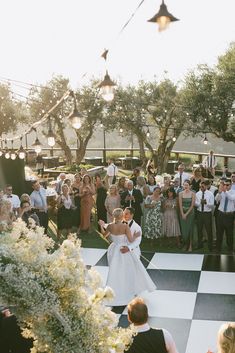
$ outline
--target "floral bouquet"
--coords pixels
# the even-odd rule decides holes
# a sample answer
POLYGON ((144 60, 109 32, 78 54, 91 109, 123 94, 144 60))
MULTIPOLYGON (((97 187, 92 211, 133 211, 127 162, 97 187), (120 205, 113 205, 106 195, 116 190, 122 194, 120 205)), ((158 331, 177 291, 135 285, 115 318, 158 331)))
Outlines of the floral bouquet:
POLYGON ((88 270, 83 261, 80 254, 80 242, 72 235, 56 250, 54 250, 54 243, 50 238, 43 234, 43 228, 37 227, 33 229, 28 229, 23 221, 19 220, 14 223, 11 231, 1 234, 0 241, 0 302, 5 305, 13 305, 17 308, 15 313, 23 330, 23 336, 34 338, 34 346, 31 353, 41 352, 58 353, 100 353, 123 352, 131 342, 134 332, 134 328, 123 329, 117 327, 117 317, 109 308, 104 306, 104 302, 113 297, 113 291, 109 288, 102 288, 100 275, 92 268, 88 270))

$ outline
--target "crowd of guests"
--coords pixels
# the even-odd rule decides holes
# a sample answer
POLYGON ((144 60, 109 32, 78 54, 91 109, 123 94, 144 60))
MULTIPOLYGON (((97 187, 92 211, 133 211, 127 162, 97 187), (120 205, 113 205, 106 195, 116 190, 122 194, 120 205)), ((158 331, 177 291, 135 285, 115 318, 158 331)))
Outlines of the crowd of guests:
POLYGON ((153 169, 148 167, 146 175, 140 168, 135 168, 131 176, 118 178, 118 169, 110 159, 106 176, 103 180, 98 173, 92 179, 85 169, 69 178, 65 173, 61 173, 55 183, 52 196, 48 196, 47 190, 36 180, 32 182, 32 194, 23 194, 20 198, 14 194, 11 185, 6 185, 5 189, 0 193, 0 226, 10 225, 15 218, 20 217, 30 226, 31 223, 43 226, 46 234, 48 226, 48 210, 53 209, 53 216, 57 224, 57 232, 58 238, 76 230, 78 236, 82 232, 89 232, 94 218, 92 210, 96 211, 96 221, 103 220, 106 224, 113 221, 113 209, 131 207, 135 210, 134 219, 142 228, 144 237, 148 238, 151 242, 159 238, 168 238, 169 242, 190 252, 196 239, 198 249, 202 248, 207 240, 208 250, 212 252, 215 241, 217 252, 221 251, 224 233, 225 232, 228 251, 233 253, 233 235, 235 204, 235 173, 231 173, 231 178, 224 177, 218 181, 218 185, 213 185, 213 180, 203 177, 201 168, 196 168, 191 176, 185 172, 185 166, 180 164, 175 175, 156 176, 153 169), (192 238, 197 228, 197 239, 192 238), (53 198, 53 203, 49 202, 53 198))

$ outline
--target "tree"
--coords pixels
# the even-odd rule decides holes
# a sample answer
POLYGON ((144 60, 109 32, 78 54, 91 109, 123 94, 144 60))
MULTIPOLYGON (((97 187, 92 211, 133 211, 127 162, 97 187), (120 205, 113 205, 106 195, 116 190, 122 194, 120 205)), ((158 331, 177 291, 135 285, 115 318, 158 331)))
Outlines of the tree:
POLYGON ((158 84, 156 81, 150 82, 140 81, 137 86, 118 87, 115 100, 109 107, 109 113, 108 126, 109 128, 111 120, 116 127, 121 127, 126 131, 133 133, 137 137, 140 148, 140 156, 143 162, 146 162, 145 146, 148 148, 154 161, 159 173, 165 172, 171 151, 174 145, 176 140, 180 134, 186 118, 186 113, 181 104, 180 97, 180 92, 170 80, 166 79, 158 84), (148 131, 155 133, 155 137, 147 135, 148 131))
MULTIPOLYGON (((68 123, 68 117, 74 107, 74 99, 72 98, 68 99, 50 115, 53 122, 56 142, 62 149, 65 154, 67 164, 72 164, 71 141, 71 137, 74 133, 74 140, 77 140, 78 147, 76 151, 76 163, 80 164, 85 154, 87 145, 94 131, 97 120, 101 118, 102 114, 102 103, 97 98, 97 93, 96 82, 92 81, 89 85, 83 87, 75 92, 77 107, 83 117, 82 121, 82 125, 80 129, 76 130, 68 123), (68 139, 68 133, 70 137, 68 139)), ((70 89, 69 84, 69 80, 60 76, 51 78, 53 79, 46 84, 46 87, 39 88, 33 88, 30 94, 30 111, 33 117, 33 120, 36 121, 56 103, 64 94, 64 93, 70 89)), ((43 133, 47 136, 47 130, 43 133)))
POLYGON ((0 136, 7 133, 12 132, 17 128, 18 123, 23 121, 24 119, 24 114, 23 107, 22 103, 14 99, 9 85, 4 84, 0 84, 0 136))
POLYGON ((211 68, 206 65, 198 66, 197 70, 189 73, 185 80, 185 84, 182 93, 183 104, 185 104, 190 112, 190 123, 193 123, 194 129, 192 133, 200 129, 201 131, 210 132, 226 141, 235 141, 235 123, 234 119, 235 109, 234 105, 235 97, 235 44, 232 44, 228 50, 223 56, 219 57, 217 65, 213 68, 211 68))

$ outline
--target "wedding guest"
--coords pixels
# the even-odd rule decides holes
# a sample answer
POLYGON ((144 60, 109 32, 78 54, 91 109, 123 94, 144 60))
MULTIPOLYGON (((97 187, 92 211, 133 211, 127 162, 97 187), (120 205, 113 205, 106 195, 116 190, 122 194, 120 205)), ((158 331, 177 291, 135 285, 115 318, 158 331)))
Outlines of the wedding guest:
POLYGON ((196 168, 193 172, 193 174, 191 178, 190 177, 191 190, 197 192, 200 190, 200 185, 201 181, 205 180, 204 179, 202 175, 201 169, 200 168, 196 168))
POLYGON ((138 297, 130 302, 127 307, 128 311, 128 321, 133 324, 137 330, 137 335, 133 336, 133 341, 130 347, 127 351, 127 353, 178 353, 175 343, 170 333, 165 329, 154 329, 149 326, 148 321, 148 309, 143 299, 138 297))
POLYGON ((43 175, 44 167, 43 158, 41 154, 38 154, 36 158, 36 168, 37 174, 42 176, 43 175))
POLYGON ((58 211, 57 216, 57 232, 58 238, 60 238, 63 231, 65 231, 67 235, 71 232, 71 229, 73 225, 73 218, 74 220, 73 212, 74 206, 72 202, 71 196, 69 194, 69 188, 67 184, 63 184, 62 187, 62 194, 58 197, 57 202, 58 211))
MULTIPOLYGON (((105 224, 106 222, 107 224, 107 211, 105 206, 105 202, 107 195, 107 190, 105 184, 102 180, 100 175, 96 173, 95 177, 95 181, 96 197, 96 202, 97 216, 97 220, 103 220, 105 224)), ((100 231, 100 227, 98 223, 98 227, 100 231)))
POLYGON ((63 184, 66 184, 68 186, 69 190, 69 194, 73 199, 74 194, 73 196, 72 184, 71 179, 67 178, 65 179, 63 184))
POLYGON ((90 230, 91 218, 91 214, 94 201, 93 200, 93 196, 95 193, 95 187, 93 183, 92 182, 91 178, 88 174, 84 174, 82 181, 82 184, 80 192, 81 198, 81 217, 80 230, 83 231, 88 231, 90 230))
POLYGON ((188 173, 184 172, 185 168, 185 166, 182 162, 178 167, 178 172, 175 174, 174 179, 177 178, 179 178, 179 186, 182 187, 185 180, 189 180, 190 178, 188 173))
POLYGON ((161 188, 163 196, 165 197, 166 196, 166 192, 167 192, 171 185, 171 177, 167 175, 168 176, 164 176, 163 180, 163 184, 161 188))
POLYGON ((34 220, 37 226, 40 226, 40 222, 39 218, 35 212, 36 211, 32 209, 30 201, 24 200, 22 201, 21 202, 18 217, 22 219, 27 225, 28 227, 29 223, 29 218, 35 219, 34 220))
POLYGON ((227 179, 224 185, 220 185, 218 192, 215 198, 216 202, 220 202, 218 209, 218 222, 217 243, 216 245, 218 253, 219 251, 220 253, 223 240, 224 231, 226 235, 226 241, 229 252, 233 254, 233 235, 234 223, 235 201, 235 192, 231 188, 231 180, 227 179))
POLYGON ((149 159, 146 166, 146 171, 147 177, 151 175, 154 176, 156 174, 156 170, 154 168, 154 164, 152 159, 149 159))
POLYGON ((127 191, 123 192, 121 195, 121 202, 122 208, 131 207, 132 207, 135 209, 134 220, 140 225, 141 225, 141 221, 142 211, 141 205, 143 201, 143 197, 140 191, 141 190, 134 189, 133 181, 129 180, 127 183, 127 191))
POLYGON ((183 184, 183 191, 179 193, 179 201, 180 217, 181 233, 186 246, 185 250, 191 252, 192 250, 193 233, 194 229, 194 212, 195 198, 195 194, 194 192, 190 190, 190 184, 189 180, 185 180, 183 184))
POLYGON ((137 177, 140 176, 140 169, 138 168, 134 168, 131 176, 130 179, 133 183, 134 188, 135 187, 137 183, 137 177))
POLYGON ((58 177, 55 189, 58 195, 62 194, 61 193, 61 188, 63 184, 65 179, 66 179, 66 174, 64 173, 60 173, 59 177, 58 177))
POLYGON ((220 326, 217 336, 217 350, 216 352, 212 352, 210 349, 206 352, 209 353, 234 353, 235 351, 235 323, 233 322, 229 323, 225 323, 220 326))
POLYGON ((23 193, 20 197, 20 202, 25 201, 29 201, 27 202, 31 203, 30 197, 27 193, 23 193))
POLYGON ((146 197, 149 193, 149 189, 147 185, 146 186, 146 181, 144 177, 142 176, 138 176, 136 180, 136 184, 135 189, 140 190, 141 193, 144 199, 146 198, 146 197))
POLYGON ((178 178, 174 178, 173 182, 173 186, 177 196, 178 196, 179 192, 183 191, 183 187, 180 187, 180 179, 178 178))
POLYGON ((154 189, 156 186, 156 181, 154 176, 152 175, 148 175, 147 184, 149 191, 150 196, 152 194, 153 194, 154 189))
POLYGON ((1 310, 2 320, 1 318, 0 339, 0 345, 2 353, 30 353, 31 349, 33 346, 33 340, 30 338, 26 338, 22 336, 22 332, 18 323, 16 316, 12 314, 8 308, 4 308, 1 310))
POLYGON ((109 186, 116 183, 117 176, 118 174, 118 169, 116 165, 115 166, 114 161, 113 159, 109 159, 108 162, 107 174, 108 184, 109 186))
POLYGON ((147 197, 145 201, 145 206, 148 210, 145 221, 144 232, 144 236, 147 238, 154 239, 158 238, 162 236, 162 200, 161 188, 157 186, 156 186, 152 195, 147 196, 147 197))
POLYGON ((208 243, 208 247, 209 251, 212 251, 213 236, 212 229, 212 211, 214 207, 214 197, 213 193, 208 190, 207 191, 206 183, 202 181, 200 185, 200 189, 196 194, 195 205, 197 209, 197 220, 198 242, 198 247, 196 248, 200 249, 203 248, 203 226, 205 227, 207 235, 208 243))
POLYGON ((30 194, 31 204, 32 208, 36 210, 35 211, 39 218, 40 224, 44 229, 45 234, 47 233, 48 225, 48 210, 46 193, 46 189, 43 188, 38 181, 34 180, 32 183, 33 192, 30 194))
POLYGON ((13 221, 15 220, 15 216, 11 209, 12 206, 10 201, 8 200, 1 199, 0 202, 0 233, 11 229, 13 221))
POLYGON ((235 191, 235 172, 233 172, 231 176, 231 190, 235 191))
POLYGON ((74 221, 73 223, 74 225, 77 229, 77 234, 79 234, 80 228, 80 216, 81 212, 80 201, 81 201, 80 196, 80 192, 82 181, 81 175, 78 173, 76 173, 74 177, 74 181, 71 186, 71 187, 73 194, 73 200, 75 208, 74 211, 74 221))
POLYGON ((20 205, 20 201, 19 197, 15 194, 11 193, 13 192, 13 188, 12 185, 8 184, 5 187, 5 194, 3 195, 3 199, 8 200, 10 201, 11 205, 11 209, 17 216, 19 209, 20 205))
POLYGON ((120 177, 117 184, 117 189, 120 196, 121 196, 122 193, 126 191, 127 191, 126 180, 126 178, 124 177, 120 177))
POLYGON ((165 199, 163 202, 163 233, 166 237, 175 238, 176 238, 178 248, 180 245, 179 237, 181 234, 180 227, 178 218, 177 207, 176 193, 173 187, 171 187, 167 190, 165 199))
POLYGON ((121 201, 119 193, 117 191, 117 186, 114 184, 109 187, 109 192, 105 200, 105 207, 107 211, 107 222, 110 223, 113 221, 113 213, 114 209, 119 208, 120 208, 121 201))
POLYGON ((217 159, 214 155, 214 151, 212 150, 210 150, 208 156, 205 157, 202 164, 204 168, 206 168, 209 173, 208 175, 208 179, 211 175, 212 177, 212 179, 215 175, 215 168, 217 165, 217 159))

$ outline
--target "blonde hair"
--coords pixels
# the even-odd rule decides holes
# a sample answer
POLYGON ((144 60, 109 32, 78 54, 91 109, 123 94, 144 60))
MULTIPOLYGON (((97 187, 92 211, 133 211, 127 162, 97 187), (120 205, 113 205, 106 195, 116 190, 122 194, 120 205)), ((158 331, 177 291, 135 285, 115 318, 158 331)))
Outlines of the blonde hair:
POLYGON ((218 346, 218 353, 234 353, 235 351, 235 323, 226 323, 221 326, 218 332, 217 342, 218 346))
POLYGON ((117 196, 117 185, 115 184, 111 184, 113 185, 110 185, 109 189, 109 193, 110 195, 110 191, 113 189, 115 189, 115 193, 117 196))
POLYGON ((114 218, 114 219, 121 218, 122 214, 123 216, 123 210, 121 208, 118 208, 114 209, 112 214, 114 218))
POLYGON ((138 176, 137 179, 137 185, 142 186, 144 186, 146 183, 146 181, 144 177, 142 176, 138 176))

